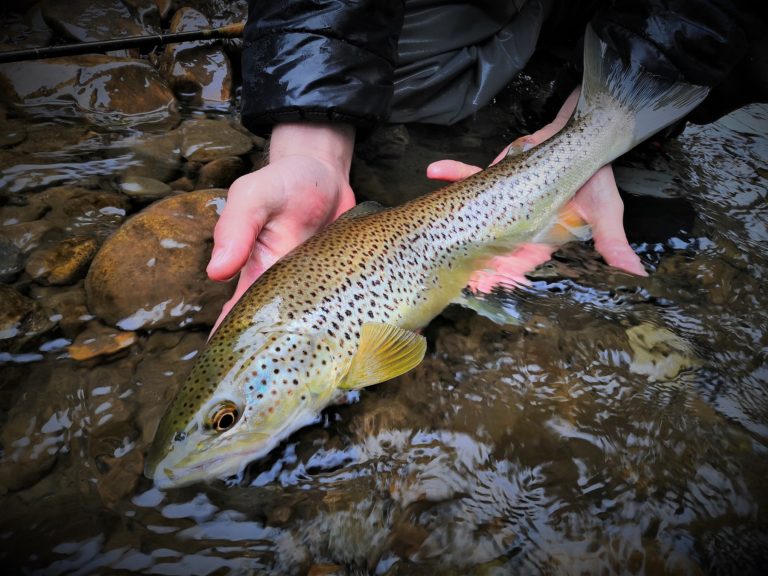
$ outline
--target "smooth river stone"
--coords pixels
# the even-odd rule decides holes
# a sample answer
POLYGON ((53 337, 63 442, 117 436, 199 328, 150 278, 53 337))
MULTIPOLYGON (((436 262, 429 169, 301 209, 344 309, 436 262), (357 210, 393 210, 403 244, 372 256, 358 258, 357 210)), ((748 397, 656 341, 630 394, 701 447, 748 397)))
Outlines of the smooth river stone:
POLYGON ((192 324, 212 325, 235 287, 233 283, 220 283, 209 280, 205 271, 211 251, 213 229, 225 201, 226 191, 213 189, 174 195, 154 203, 127 221, 102 247, 94 259, 86 278, 86 287, 89 311, 107 323, 125 330, 152 329, 157 328, 180 329, 192 324))
POLYGON ((182 155, 190 161, 205 162, 227 156, 239 156, 247 154, 254 146, 254 140, 247 135, 233 127, 227 121, 211 120, 190 120, 183 123, 181 128, 182 134, 182 155))
POLYGON ((146 61, 128 58, 118 58, 102 55, 91 54, 22 62, 0 64, 0 83, 7 103, 21 115, 44 117, 80 118, 96 123, 113 125, 117 121, 136 124, 160 122, 171 123, 176 121, 176 101, 172 91, 162 80, 153 66, 146 61))

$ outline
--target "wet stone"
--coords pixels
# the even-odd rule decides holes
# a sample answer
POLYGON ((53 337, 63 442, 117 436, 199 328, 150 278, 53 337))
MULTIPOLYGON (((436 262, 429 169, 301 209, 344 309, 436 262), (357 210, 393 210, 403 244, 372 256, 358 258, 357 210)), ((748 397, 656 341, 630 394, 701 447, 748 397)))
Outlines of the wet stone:
POLYGON ((138 338, 134 332, 121 331, 111 327, 104 326, 97 322, 91 322, 85 330, 79 334, 75 340, 68 348, 68 352, 71 358, 78 361, 85 361, 100 356, 112 355, 133 345, 138 338))
POLYGON ((85 290, 82 281, 72 286, 64 287, 52 287, 42 286, 32 289, 32 296, 38 300, 51 313, 51 317, 57 321, 59 330, 67 337, 72 338, 78 334, 86 322, 93 319, 87 307, 85 290))
POLYGON ((253 140, 242 132, 232 127, 227 121, 207 120, 188 120, 182 126, 182 153, 184 157, 191 161, 207 162, 219 158, 229 156, 238 156, 246 154, 254 147, 253 140))
POLYGON ((98 243, 96 239, 89 237, 77 237, 66 239, 51 247, 38 249, 31 254, 24 269, 35 281, 43 284, 60 285, 71 284, 83 276, 88 265, 98 249, 98 243))
POLYGON ((170 186, 161 181, 156 179, 138 176, 130 176, 123 179, 120 185, 120 190, 126 195, 138 200, 156 200, 164 197, 170 194, 172 190, 170 186))
POLYGON ((52 32, 43 20, 40 5, 36 4, 24 14, 9 12, 3 14, 3 26, 0 30, 0 51, 13 50, 46 46, 50 43, 52 32))
POLYGON ((73 40, 82 42, 97 41, 130 36, 135 36, 156 33, 155 29, 143 24, 128 8, 121 0, 74 0, 64 3, 53 0, 46 0, 43 4, 43 15, 46 21, 56 32, 73 40))
POLYGON ((7 285, 0 284, 0 352, 20 352, 29 342, 52 329, 56 323, 49 318, 49 313, 37 302, 21 294, 7 285))
POLYGON ((157 122, 172 123, 176 121, 176 103, 174 95, 161 79, 154 67, 146 61, 128 58, 121 58, 92 54, 4 64, 0 65, 0 84, 4 85, 5 99, 18 113, 24 116, 69 118, 84 119, 97 124, 112 123, 117 120, 128 123, 141 124, 157 122))
POLYGON ((206 333, 200 331, 172 333, 157 329, 148 337, 145 349, 147 353, 143 356, 136 370, 134 379, 140 386, 137 392, 137 401, 142 407, 136 417, 136 422, 141 432, 140 449, 148 446, 154 437, 158 423, 189 372, 206 342, 206 333))
POLYGON ((210 188, 228 188, 236 178, 242 175, 245 169, 245 162, 240 158, 236 156, 230 156, 216 159, 204 165, 200 170, 197 183, 197 188, 201 189, 210 188))
MULTIPOLYGON (((160 72, 180 99, 198 107, 228 108, 232 95, 232 71, 229 59, 219 43, 197 41, 171 44, 166 46, 158 64, 160 72)), ((175 33, 211 28, 211 22, 201 13, 191 7, 183 7, 175 13, 170 25, 170 32, 175 33)))
POLYGON ((205 270, 211 251, 213 228, 225 201, 224 190, 206 190, 172 196, 154 203, 132 218, 105 242, 92 263, 86 281, 89 308, 93 314, 111 324, 125 330, 157 328, 179 329, 190 324, 212 324, 233 288, 231 283, 217 283, 208 279, 205 270))
POLYGON ((101 239, 111 234, 119 225, 124 220, 129 203, 128 199, 119 194, 73 186, 61 186, 48 189, 33 196, 26 208, 30 214, 38 213, 43 215, 43 220, 51 229, 66 237, 73 235, 84 236, 91 236, 101 239))
POLYGON ((38 246, 47 233, 52 229, 52 225, 48 222, 41 220, 29 222, 21 222, 0 228, 0 234, 5 238, 11 241, 16 248, 22 253, 28 253, 38 246))
POLYGON ((181 133, 178 129, 162 134, 143 134, 132 139, 128 144, 130 152, 134 157, 130 167, 126 171, 126 176, 147 177, 167 182, 175 177, 179 171, 181 160, 180 148, 181 144, 181 133))
POLYGON ((169 183, 169 185, 173 190, 180 191, 189 192, 195 190, 195 183, 189 176, 183 176, 169 183))
POLYGON ((24 127, 19 123, 4 122, 0 124, 0 148, 6 148, 14 146, 24 141, 27 137, 27 133, 24 127))
POLYGON ((106 461, 108 465, 108 471, 99 478, 97 489, 102 501, 108 506, 112 506, 124 500, 134 492, 143 473, 144 459, 142 454, 133 449, 130 453, 121 458, 110 457, 106 461))
POLYGON ((692 344, 668 329, 647 322, 628 329, 627 334, 630 347, 633 353, 630 369, 633 373, 646 375, 651 382, 674 380, 682 372, 700 366, 701 362, 695 355, 692 344))
POLYGON ((10 282, 23 268, 23 259, 21 249, 7 236, 0 233, 0 282, 10 282))

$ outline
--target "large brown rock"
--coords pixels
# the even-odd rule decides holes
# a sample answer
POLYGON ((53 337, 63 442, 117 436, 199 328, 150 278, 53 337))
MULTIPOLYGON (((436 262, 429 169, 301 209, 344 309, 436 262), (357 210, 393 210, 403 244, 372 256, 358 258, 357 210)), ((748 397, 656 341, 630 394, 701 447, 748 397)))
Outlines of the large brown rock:
POLYGON ((158 201, 127 221, 102 247, 94 259, 86 279, 86 290, 90 312, 105 321, 124 330, 159 328, 177 329, 193 324, 213 325, 223 304, 233 291, 233 284, 216 283, 208 279, 205 270, 211 250, 213 228, 225 201, 225 190, 213 189, 178 195, 158 201))
POLYGON ((142 60, 92 54, 4 64, 0 65, 0 98, 20 114, 33 116, 82 118, 95 123, 113 124, 116 120, 133 123, 176 122, 176 100, 171 90, 161 79, 154 67, 142 60))

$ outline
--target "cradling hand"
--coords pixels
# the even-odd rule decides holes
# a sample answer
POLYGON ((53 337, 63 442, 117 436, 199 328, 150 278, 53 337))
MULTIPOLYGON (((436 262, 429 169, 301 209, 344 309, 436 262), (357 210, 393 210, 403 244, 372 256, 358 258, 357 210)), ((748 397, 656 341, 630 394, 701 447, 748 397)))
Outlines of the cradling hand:
POLYGON ((273 128, 268 165, 235 181, 229 189, 226 205, 214 230, 214 249, 206 271, 213 280, 226 280, 240 273, 234 295, 225 305, 214 327, 214 331, 231 308, 258 277, 281 257, 355 205, 354 195, 349 183, 349 172, 354 142, 354 128, 343 125, 309 124, 282 124, 273 128))
MULTIPOLYGON (((630 273, 642 276, 647 275, 639 258, 629 245, 623 226, 623 205, 610 164, 597 171, 578 191, 567 206, 591 226, 595 247, 608 264, 630 273)), ((526 283, 524 275, 549 259, 557 247, 547 244, 529 244, 522 245, 510 254, 492 258, 486 270, 476 272, 471 279, 471 288, 488 293, 497 284, 526 283)), ((524 150, 539 144, 557 133, 567 122, 574 110, 578 99, 578 89, 567 98, 554 121, 532 134, 522 137, 510 145, 521 146, 524 150)), ((442 160, 428 165, 427 174, 429 178, 450 181, 457 181, 479 172, 481 168, 452 160, 442 160)), ((510 147, 506 147, 492 163, 499 162, 505 155, 510 147)))

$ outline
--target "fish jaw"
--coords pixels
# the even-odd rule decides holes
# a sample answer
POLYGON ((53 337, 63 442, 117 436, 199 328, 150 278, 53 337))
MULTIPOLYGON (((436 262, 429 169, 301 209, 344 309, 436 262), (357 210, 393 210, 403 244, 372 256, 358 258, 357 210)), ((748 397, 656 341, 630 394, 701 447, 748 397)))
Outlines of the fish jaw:
POLYGON ((158 461, 147 465, 145 475, 154 481, 155 486, 163 490, 183 487, 199 482, 240 476, 247 465, 267 455, 282 441, 295 431, 319 421, 319 411, 303 410, 275 433, 245 433, 235 434, 221 442, 216 446, 179 448, 168 452, 158 461))
POLYGON ((316 421, 321 410, 339 394, 337 387, 340 378, 336 358, 330 345, 309 335, 277 331, 237 334, 237 344, 210 343, 180 390, 160 424, 147 458, 145 473, 159 488, 171 488, 240 474, 247 464, 264 456, 293 432, 316 421), (238 412, 231 427, 221 430, 212 425, 212 415, 224 406, 231 407, 238 412), (227 364, 226 372, 222 377, 218 369, 226 366, 222 358, 236 358, 227 364))

